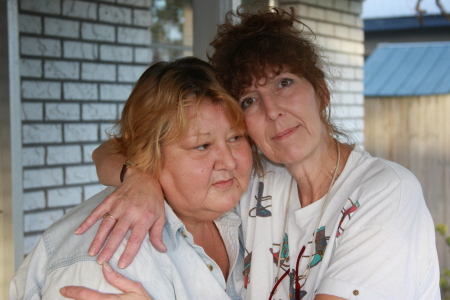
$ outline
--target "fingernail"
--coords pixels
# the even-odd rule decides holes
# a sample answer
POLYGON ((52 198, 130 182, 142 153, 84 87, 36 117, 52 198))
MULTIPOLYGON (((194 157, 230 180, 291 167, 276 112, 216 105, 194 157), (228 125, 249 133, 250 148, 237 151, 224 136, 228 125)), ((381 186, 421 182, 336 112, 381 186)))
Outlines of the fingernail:
POLYGON ((112 268, 111 267, 108 263, 104 263, 103 266, 104 269, 109 273, 113 272, 112 271, 112 268))
POLYGON ((97 258, 97 263, 100 264, 104 264, 105 262, 105 257, 102 255, 97 258))
POLYGON ((63 294, 65 293, 66 288, 64 287, 60 289, 60 293, 63 294))
POLYGON ((88 253, 90 256, 95 256, 95 251, 91 250, 89 250, 88 253))
POLYGON ((79 234, 81 230, 80 226, 79 229, 78 227, 75 231, 75 234, 79 234))
POLYGON ((120 269, 121 269, 125 268, 126 264, 124 261, 119 261, 118 266, 120 269))

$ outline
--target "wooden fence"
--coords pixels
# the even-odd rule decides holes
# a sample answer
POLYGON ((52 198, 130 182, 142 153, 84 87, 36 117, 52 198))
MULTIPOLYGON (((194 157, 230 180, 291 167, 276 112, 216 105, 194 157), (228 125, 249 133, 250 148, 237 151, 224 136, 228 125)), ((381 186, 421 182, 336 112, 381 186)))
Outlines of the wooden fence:
MULTIPOLYGON (((387 98, 365 98, 365 149, 373 156, 381 157, 398 163, 406 167, 414 173, 421 183, 426 201, 435 223, 445 223, 450 231, 450 95, 434 95, 430 96, 387 98)), ((450 250, 445 244, 444 240, 441 236, 437 236, 437 245, 441 270, 445 267, 450 269, 450 250)))

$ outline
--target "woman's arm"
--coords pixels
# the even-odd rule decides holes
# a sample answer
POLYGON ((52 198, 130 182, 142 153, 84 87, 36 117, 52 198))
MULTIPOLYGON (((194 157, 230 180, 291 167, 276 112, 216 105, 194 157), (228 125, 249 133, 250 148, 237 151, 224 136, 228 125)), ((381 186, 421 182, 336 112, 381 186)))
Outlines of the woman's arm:
POLYGON ((99 255, 97 261, 101 263, 109 261, 130 228, 132 229, 127 245, 119 261, 118 266, 123 269, 130 264, 138 251, 146 234, 150 229, 150 240, 155 248, 161 252, 165 252, 166 248, 162 240, 162 231, 165 223, 164 200, 159 182, 151 176, 131 167, 127 169, 124 178, 124 182, 120 185, 120 173, 125 157, 112 151, 111 142, 106 142, 94 151, 93 159, 97 166, 97 172, 102 183, 116 185, 117 189, 100 204, 79 227, 74 233, 82 234, 107 213, 113 216, 104 218, 93 241, 88 253, 93 256, 98 254, 110 233, 110 236, 105 246, 99 255))
POLYGON ((114 271, 108 263, 104 263, 103 266, 103 273, 107 282, 120 290, 124 292, 124 294, 117 295, 111 294, 104 294, 84 287, 68 286, 61 289, 60 292, 64 297, 79 300, 128 300, 126 299, 135 300, 154 300, 146 291, 140 283, 130 280, 114 271))
POLYGON ((114 149, 112 140, 108 140, 95 149, 92 154, 92 158, 95 164, 98 177, 100 182, 104 185, 117 187, 121 185, 120 178, 120 172, 123 166, 126 161, 126 157, 122 153, 117 153, 114 149))

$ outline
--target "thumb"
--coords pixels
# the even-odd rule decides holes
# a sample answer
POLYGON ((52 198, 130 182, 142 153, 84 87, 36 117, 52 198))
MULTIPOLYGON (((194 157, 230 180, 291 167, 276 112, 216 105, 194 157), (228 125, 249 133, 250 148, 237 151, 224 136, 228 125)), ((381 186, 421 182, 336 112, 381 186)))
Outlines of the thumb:
POLYGON ((152 244, 159 252, 164 253, 168 250, 164 243, 162 238, 163 234, 164 224, 165 226, 166 220, 165 215, 162 215, 152 226, 150 230, 149 237, 152 244))

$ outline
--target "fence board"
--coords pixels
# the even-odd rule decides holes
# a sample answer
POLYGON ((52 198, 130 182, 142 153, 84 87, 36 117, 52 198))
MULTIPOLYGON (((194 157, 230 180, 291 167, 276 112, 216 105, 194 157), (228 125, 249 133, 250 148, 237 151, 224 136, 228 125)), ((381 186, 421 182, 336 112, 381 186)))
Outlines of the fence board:
MULTIPOLYGON (((434 95, 430 96, 413 97, 371 98, 365 98, 365 149, 374 156, 381 157, 398 163, 408 168, 416 175, 422 186, 426 202, 435 223, 445 223, 450 230, 450 95, 434 95)), ((438 236, 437 245, 441 269, 450 267, 450 251, 442 239, 438 236)))

